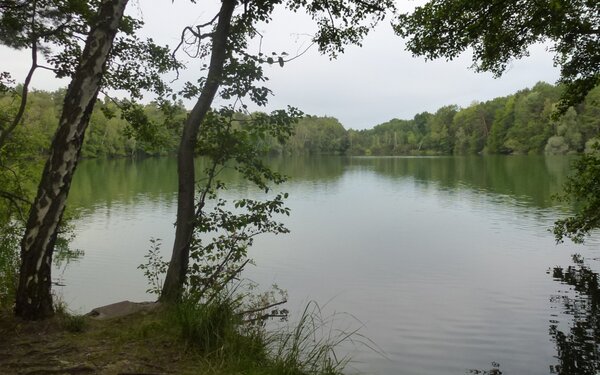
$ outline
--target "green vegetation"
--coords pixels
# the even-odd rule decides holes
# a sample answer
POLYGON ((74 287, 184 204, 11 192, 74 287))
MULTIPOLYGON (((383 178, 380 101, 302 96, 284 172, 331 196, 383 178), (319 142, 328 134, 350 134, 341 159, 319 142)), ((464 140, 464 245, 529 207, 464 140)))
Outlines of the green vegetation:
MULTIPOLYGON (((394 119, 367 130, 346 130, 338 120, 331 117, 305 116, 296 123, 287 141, 283 143, 270 136, 255 139, 260 153, 274 155, 285 154, 416 155, 475 154, 572 154, 591 150, 591 145, 600 135, 600 86, 592 90, 581 104, 570 108, 557 120, 552 115, 561 96, 561 87, 539 82, 534 88, 522 90, 512 95, 470 105, 466 109, 453 105, 442 107, 434 113, 422 112, 407 120, 394 119)), ((92 116, 82 152, 85 158, 173 155, 176 151, 178 139, 186 112, 182 104, 173 107, 171 116, 167 118, 162 107, 154 102, 142 107, 148 122, 145 129, 134 129, 122 118, 120 109, 114 102, 106 100, 99 103, 92 116), (164 123, 168 126, 151 125, 164 123)), ((24 127, 17 130, 18 152, 30 159, 32 155, 46 153, 57 123, 64 90, 53 92, 31 91, 24 127)), ((9 95, 3 95, 0 102, 5 108, 15 104, 9 95)), ((252 116, 237 115, 242 120, 252 116)))
MULTIPOLYGON (((122 102, 116 102, 107 99, 98 102, 92 115, 82 151, 83 158, 112 157, 127 157, 175 155, 183 122, 187 112, 181 103, 173 107, 169 116, 165 114, 164 105, 154 102, 141 107, 147 120, 143 128, 133 128, 121 111, 122 102)), ((294 125, 293 132, 288 141, 282 144, 274 137, 257 138, 257 147, 263 154, 342 154, 348 149, 347 132, 337 119, 329 117, 305 116, 294 125)), ((24 126, 16 129, 16 133, 11 140, 14 144, 14 151, 29 158, 47 154, 49 145, 57 126, 64 94, 64 89, 53 92, 34 90, 29 93, 29 101, 24 121, 24 126)), ((0 95, 0 105, 4 111, 14 111, 17 103, 11 94, 0 95)), ((240 120, 248 119, 253 116, 237 114, 240 120)))
POLYGON ((355 155, 394 155, 417 154, 435 155, 446 154, 562 154, 583 152, 589 146, 589 142, 600 135, 600 86, 592 90, 582 103, 568 109, 564 115, 557 119, 552 116, 560 98, 562 88, 544 83, 538 83, 533 88, 520 91, 510 96, 498 98, 482 103, 475 103, 468 107, 446 106, 432 114, 427 112, 418 114, 411 120, 401 120, 395 119, 368 130, 348 132, 350 147, 348 152, 355 155))
MULTIPOLYGON (((10 142, 0 145, 0 307, 13 305, 16 291, 19 262, 19 246, 31 200, 42 165, 40 155, 46 152, 53 129, 46 129, 44 125, 38 126, 26 125, 17 127, 12 131, 10 142)), ((28 122, 32 116, 46 117, 46 125, 50 121, 55 121, 55 108, 50 94, 44 93, 31 98, 31 103, 37 108, 37 112, 26 113, 23 121, 28 122)), ((9 91, 5 91, 0 98, 0 120, 11 118, 18 111, 19 101, 18 95, 9 91)))
POLYGON ((347 359, 336 360, 333 351, 335 345, 351 339, 353 332, 339 333, 330 332, 332 320, 323 319, 317 306, 310 303, 294 325, 280 324, 281 328, 269 333, 263 325, 245 323, 228 302, 222 299, 206 306, 184 303, 106 320, 99 320, 86 316, 74 316, 59 308, 52 319, 26 324, 12 316, 9 310, 0 309, 0 334, 4 338, 0 343, 0 353, 11 353, 0 357, 0 373, 162 373, 214 375, 238 374, 255 375, 340 375, 347 359))
POLYGON ((600 154, 596 145, 596 149, 584 155, 574 163, 575 172, 569 179, 564 187, 564 192, 559 198, 565 201, 575 204, 577 208, 576 212, 573 216, 557 220, 553 229, 557 242, 562 242, 565 237, 569 238, 576 243, 583 243, 586 236, 600 226, 600 154))
POLYGON ((554 64, 562 69, 559 83, 564 85, 557 113, 564 114, 570 106, 579 105, 590 91, 600 83, 600 14, 596 0, 553 0, 549 1, 527 0, 507 0, 500 3, 486 0, 429 0, 408 14, 399 15, 395 29, 400 36, 407 38, 407 49, 413 53, 431 59, 446 58, 452 60, 468 49, 472 50, 473 67, 478 71, 488 71, 500 76, 506 69, 512 59, 521 58, 529 54, 528 47, 539 42, 550 44, 549 50, 554 53, 554 64))

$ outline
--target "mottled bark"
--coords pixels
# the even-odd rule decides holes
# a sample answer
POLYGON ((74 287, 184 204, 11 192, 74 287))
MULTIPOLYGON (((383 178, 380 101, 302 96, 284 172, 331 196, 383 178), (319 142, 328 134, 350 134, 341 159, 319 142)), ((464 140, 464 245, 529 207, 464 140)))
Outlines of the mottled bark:
POLYGON ((51 291, 51 262, 59 225, 65 206, 72 179, 78 160, 86 129, 95 103, 110 50, 128 0, 104 0, 100 7, 97 24, 92 28, 87 38, 79 65, 67 90, 58 129, 53 140, 35 200, 31 208, 24 236, 21 245, 21 264, 15 311, 16 315, 29 320, 44 319, 54 314, 51 291))
POLYGON ((232 15, 236 4, 236 0, 223 0, 219 14, 218 23, 212 38, 211 59, 207 79, 199 98, 186 120, 183 131, 178 154, 178 177, 179 181, 176 231, 172 254, 160 299, 161 301, 170 302, 178 300, 181 295, 189 262, 190 245, 193 233, 195 214, 195 182, 194 151, 200 126, 211 106, 220 85, 223 69, 227 55, 227 41, 231 24, 232 15))

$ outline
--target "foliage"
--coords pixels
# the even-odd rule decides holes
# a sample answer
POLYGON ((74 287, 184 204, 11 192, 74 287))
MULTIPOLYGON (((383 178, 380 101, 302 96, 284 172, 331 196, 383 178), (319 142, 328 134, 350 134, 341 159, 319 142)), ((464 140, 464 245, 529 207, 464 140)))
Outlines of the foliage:
MULTIPOLYGON (((600 133, 600 87, 591 91, 582 104, 571 108, 557 120, 551 117, 562 88, 540 83, 529 89, 522 90, 512 95, 470 105, 465 108, 448 106, 433 113, 419 113, 409 120, 394 119, 368 130, 346 130, 337 119, 329 117, 305 116, 291 126, 289 137, 282 143, 275 136, 253 137, 258 154, 342 154, 367 155, 446 154, 505 154, 532 153, 565 154, 583 152, 600 133)), ((146 125, 135 129, 122 115, 122 102, 107 99, 98 102, 98 108, 93 112, 82 153, 85 158, 163 155, 175 154, 178 144, 178 138, 187 112, 181 103, 175 105, 156 102, 137 107, 138 116, 143 117, 146 125)), ((45 155, 56 125, 64 90, 54 92, 34 91, 30 93, 23 131, 13 134, 14 154, 29 150, 26 159, 30 160, 32 155, 45 155)), ((15 101, 11 95, 0 95, 0 105, 5 105, 5 111, 14 110, 15 101)), ((261 115, 239 113, 235 115, 239 123, 261 115)))
POLYGON ((286 52, 273 52, 267 57, 262 50, 262 35, 258 30, 259 25, 270 22, 277 5, 295 12, 304 11, 316 22, 317 30, 311 39, 321 52, 333 58, 344 51, 344 47, 349 44, 359 45, 371 29, 395 9, 395 1, 385 0, 376 3, 360 0, 302 0, 261 2, 247 1, 239 8, 236 0, 223 0, 217 14, 206 23, 184 27, 180 42, 175 52, 182 48, 188 55, 205 61, 206 75, 198 79, 196 84, 188 82, 181 95, 199 96, 184 125, 178 154, 179 188, 177 218, 177 226, 172 255, 161 297, 162 301, 175 301, 180 294, 186 275, 193 229, 192 224, 195 197, 194 190, 195 179, 193 146, 201 129, 206 123, 212 108, 214 112, 221 112, 211 107, 216 96, 235 103, 229 110, 226 106, 221 109, 233 111, 238 103, 245 111, 247 107, 244 101, 249 100, 259 106, 265 106, 272 91, 263 84, 268 78, 264 76, 263 65, 277 62, 280 67, 299 56, 288 58, 286 52), (251 44, 252 39, 259 43, 258 52, 251 44))
MULTIPOLYGON (((38 126, 32 124, 15 128, 11 135, 10 140, 0 147, 0 306, 13 306, 18 273, 20 238, 23 232, 27 213, 38 176, 41 170, 41 161, 38 155, 48 148, 50 133, 42 126, 38 126)), ((24 117, 25 121, 35 118, 52 118, 56 107, 51 94, 45 93, 39 93, 29 102, 39 110, 32 112, 25 112, 24 117)), ((14 92, 8 91, 0 95, 0 118, 9 119, 18 111, 19 99, 14 92)))
POLYGON ((422 55, 432 59, 443 57, 451 60, 469 48, 473 51, 473 65, 479 71, 490 71, 499 76, 504 72, 512 59, 527 56, 529 45, 540 42, 551 42, 555 64, 561 67, 561 77, 559 82, 566 86, 558 107, 559 113, 563 113, 570 107, 582 102, 587 93, 600 83, 600 14, 595 1, 585 0, 506 1, 500 2, 480 0, 430 0, 409 14, 403 14, 398 17, 396 30, 399 35, 408 38, 407 48, 416 55, 422 55))
POLYGON ((282 224, 271 220, 273 214, 289 214, 289 210, 283 206, 283 199, 288 194, 283 194, 264 202, 246 199, 236 200, 234 206, 246 212, 235 214, 226 210, 224 200, 219 200, 212 211, 204 214, 198 219, 196 240, 192 244, 191 260, 192 264, 189 273, 189 283, 190 293, 198 299, 212 299, 233 280, 237 279, 245 266, 249 261, 247 257, 247 250, 252 244, 255 236, 266 233, 280 234, 289 232, 282 224), (208 241, 203 241, 200 237, 212 233, 216 234, 208 241))
POLYGON ((17 252, 21 230, 16 223, 5 223, 0 234, 0 308, 6 308, 13 305, 16 291, 19 261, 18 250, 17 252))
MULTIPOLYGON (((258 154, 341 154, 364 155, 451 154, 504 154, 533 153, 566 154, 583 152, 600 133, 600 87, 591 91, 582 104, 570 108, 561 118, 555 119, 551 117, 562 88, 540 83, 529 89, 522 90, 512 95, 483 102, 476 102, 465 108, 448 106, 433 113, 419 113, 409 120, 394 119, 368 130, 346 130, 337 119, 330 117, 305 116, 291 126, 289 137, 282 143, 275 136, 253 137, 258 154)), ((180 102, 174 105, 156 102, 137 107, 136 113, 145 119, 146 126, 135 128, 122 116, 122 102, 105 99, 98 102, 97 109, 93 112, 82 153, 85 158, 163 155, 175 154, 178 144, 178 140, 187 112, 180 102)), ((45 155, 56 125, 64 90, 54 92, 34 91, 30 93, 23 131, 13 134, 13 141, 18 144, 13 153, 28 150, 27 160, 33 155, 45 155)), ((15 102, 11 94, 0 95, 0 103, 7 110, 14 110, 15 102)), ((262 115, 237 112, 235 116, 239 123, 262 115)), ((131 110, 127 116, 133 115, 131 110)))
MULTIPOLYGON (((81 55, 85 38, 96 20, 100 1, 67 0, 36 0, 32 1, 18 1, 0 2, 0 43, 14 49, 30 49, 32 58, 30 70, 20 91, 11 86, 9 72, 0 73, 3 92, 9 92, 18 97, 20 110, 14 112, 12 117, 4 119, 0 117, 0 144, 4 143, 6 139, 22 121, 23 113, 28 100, 29 83, 36 70, 42 68, 52 71, 58 78, 72 77, 81 55), (40 53, 50 65, 44 67, 38 60, 40 53)), ((136 34, 143 25, 141 21, 126 15, 119 24, 119 33, 116 38, 105 72, 102 85, 104 89, 125 90, 133 101, 141 99, 143 91, 150 91, 163 97, 171 91, 160 76, 166 72, 182 67, 170 53, 168 48, 155 44, 152 39, 141 40, 136 34)), ((124 106, 123 111, 127 112, 128 108, 124 106)))
POLYGON ((347 131, 349 147, 346 152, 355 155, 455 154, 537 154, 541 153, 556 154, 579 153, 584 151, 586 142, 600 135, 600 85, 591 91, 583 102, 575 107, 570 107, 559 119, 552 116, 558 102, 562 88, 539 82, 533 88, 522 90, 512 95, 480 103, 474 103, 465 108, 450 106, 443 107, 434 113, 419 113, 410 120, 394 119, 368 130, 354 131, 347 131))
POLYGON ((305 116, 296 123, 294 127, 294 131, 290 138, 279 149, 271 143, 269 153, 295 154, 344 154, 347 150, 349 146, 348 133, 340 122, 335 118, 329 117, 305 116))
POLYGON ((146 263, 138 265, 138 269, 141 269, 144 275, 148 281, 149 287, 145 292, 152 294, 159 295, 163 285, 163 276, 166 272, 167 262, 164 261, 160 253, 161 239, 150 238, 151 247, 148 252, 144 257, 146 259, 146 263))
POLYGON ((574 167, 575 172, 569 179, 565 185, 563 194, 561 200, 576 204, 576 211, 574 216, 569 217, 562 219, 556 221, 553 231, 557 242, 562 242, 563 238, 567 237, 577 243, 582 243, 587 235, 593 230, 600 227, 600 150, 596 146, 596 151, 582 156, 575 162, 574 167))

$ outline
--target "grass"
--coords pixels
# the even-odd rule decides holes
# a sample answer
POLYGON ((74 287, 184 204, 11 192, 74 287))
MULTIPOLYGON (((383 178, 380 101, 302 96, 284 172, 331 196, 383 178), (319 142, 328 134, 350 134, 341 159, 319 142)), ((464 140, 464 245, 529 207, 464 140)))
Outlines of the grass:
POLYGON ((172 307, 103 321, 98 321, 86 316, 73 316, 62 310, 52 319, 42 322, 25 322, 15 319, 9 310, 0 310, 0 337, 7 338, 0 341, 0 373, 50 373, 76 371, 112 374, 123 373, 166 373, 212 375, 238 374, 257 375, 340 375, 348 359, 338 359, 335 350, 337 345, 353 336, 356 332, 344 333, 334 332, 325 327, 317 305, 309 304, 292 328, 270 332, 262 326, 244 324, 229 300, 217 300, 208 305, 195 304, 188 301, 172 307))
POLYGON ((55 296, 54 308, 55 312, 55 320, 59 323, 61 328, 69 332, 74 333, 80 333, 84 331, 87 326, 87 320, 84 315, 75 314, 71 313, 64 302, 55 296))
POLYGON ((347 331, 334 328, 336 315, 324 316, 317 302, 310 302, 306 306, 297 322, 292 325, 270 335, 271 346, 273 350, 270 357, 279 369, 279 373, 288 375, 303 374, 326 374, 330 375, 341 374, 350 360, 348 356, 340 356, 337 352, 340 346, 348 342, 355 343, 356 339, 367 341, 356 329, 347 331))

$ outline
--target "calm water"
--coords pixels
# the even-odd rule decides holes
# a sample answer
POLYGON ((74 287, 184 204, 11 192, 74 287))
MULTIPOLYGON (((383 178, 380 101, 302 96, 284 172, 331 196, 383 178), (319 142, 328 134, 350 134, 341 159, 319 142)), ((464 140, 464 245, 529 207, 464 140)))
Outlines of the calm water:
MULTIPOLYGON (((291 217, 283 219, 291 230, 289 235, 260 238, 250 253, 258 265, 248 270, 247 277, 267 287, 275 283, 289 292, 291 311, 298 311, 311 299, 324 306, 325 313, 348 312, 361 321, 340 317, 337 323, 343 328, 363 326, 361 332, 378 344, 383 354, 359 348, 354 351, 351 369, 374 374, 465 374, 471 369, 488 370, 497 362, 504 374, 548 374, 557 362, 556 330, 568 331, 573 314, 560 303, 574 294, 567 283, 558 283, 547 270, 571 264, 571 254, 577 252, 589 259, 600 257, 600 242, 591 239, 585 247, 568 244, 557 246, 548 230, 554 220, 567 211, 552 202, 551 195, 558 192, 569 170, 569 158, 517 157, 361 158, 324 157, 273 159, 272 167, 292 177, 281 189, 290 193, 291 217)), ((168 255, 172 240, 176 201, 176 170, 174 159, 84 161, 77 172, 68 204, 79 213, 73 247, 85 250, 85 257, 55 272, 66 286, 58 290, 72 308, 83 313, 97 306, 123 300, 148 300, 146 282, 137 266, 143 262, 152 237, 163 239, 163 251, 168 255)), ((229 197, 262 197, 260 192, 234 175, 226 175, 232 187, 224 194, 229 197)))

